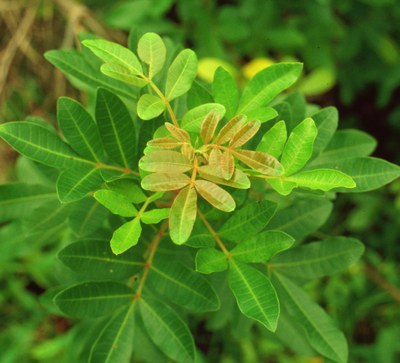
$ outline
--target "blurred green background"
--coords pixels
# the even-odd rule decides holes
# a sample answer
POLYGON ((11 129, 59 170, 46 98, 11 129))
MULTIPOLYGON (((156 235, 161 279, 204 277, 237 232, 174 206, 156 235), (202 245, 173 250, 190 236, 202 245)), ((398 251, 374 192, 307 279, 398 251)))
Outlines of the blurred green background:
MULTIPOLYGON (((119 0, 0 0, 0 122, 23 119, 28 115, 41 116, 55 123, 55 102, 59 96, 67 95, 84 102, 88 95, 75 89, 42 57, 45 50, 79 47, 78 36, 80 32, 88 32, 126 44, 129 32, 136 36, 148 31, 154 31, 194 49, 199 57, 199 78, 206 83, 212 80, 214 70, 220 65, 230 70, 241 84, 261 69, 275 62, 293 60, 305 62, 305 73, 294 89, 303 92, 309 102, 324 106, 333 105, 339 109, 341 128, 356 127, 371 134, 379 141, 375 155, 396 163, 400 162, 400 26, 400 2, 396 0, 311 0, 300 2, 285 0, 119 0)), ((344 330, 350 345, 350 362, 381 363, 396 363, 400 361, 400 187, 400 181, 395 182, 376 192, 342 196, 337 200, 336 209, 320 233, 351 235, 363 241, 367 248, 363 260, 345 273, 308 286, 310 293, 333 317, 344 330)), ((0 233, 0 362, 68 362, 66 351, 74 329, 72 323, 49 312, 38 299, 41 293, 55 284, 54 269, 55 255, 59 248, 58 241, 42 239, 38 243, 14 236, 4 225, 0 233)), ((297 349, 284 347, 277 338, 266 334, 243 338, 218 336, 211 339, 206 332, 199 332, 195 340, 207 342, 209 357, 215 347, 224 348, 223 362, 254 362, 255 352, 266 362, 307 362, 296 355, 297 349)), ((4 144, 0 142, 0 182, 11 181, 23 176, 23 166, 15 167, 17 155, 4 144)), ((310 363, 322 363, 322 360, 306 360, 310 363)))

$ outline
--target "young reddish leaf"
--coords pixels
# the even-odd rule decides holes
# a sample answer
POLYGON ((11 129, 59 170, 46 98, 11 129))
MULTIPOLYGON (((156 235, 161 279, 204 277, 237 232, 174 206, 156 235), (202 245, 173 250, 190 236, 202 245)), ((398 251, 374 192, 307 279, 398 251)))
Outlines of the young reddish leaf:
POLYGON ((203 198, 216 208, 226 212, 230 212, 234 210, 236 206, 235 202, 231 195, 223 189, 217 185, 209 181, 203 180, 196 180, 195 185, 196 189, 203 198))
POLYGON ((146 144, 149 146, 159 148, 168 149, 172 149, 177 147, 181 145, 182 144, 174 139, 168 137, 164 137, 162 138, 158 138, 151 140, 146 144))
POLYGON ((167 191, 180 189, 186 186, 190 182, 190 178, 186 175, 181 173, 154 173, 144 177, 142 180, 141 185, 143 189, 153 191, 167 191))
POLYGON ((170 133, 177 139, 180 141, 190 143, 190 136, 187 131, 178 127, 177 127, 170 123, 166 122, 165 125, 165 126, 170 133))
POLYGON ((213 148, 210 153, 209 156, 209 165, 215 167, 219 168, 221 164, 221 160, 222 154, 220 149, 214 148, 213 148))
POLYGON ((219 112, 213 110, 209 112, 203 121, 201 126, 200 133, 202 139, 204 144, 208 144, 212 139, 213 137, 221 117, 219 112))
POLYGON ((233 148, 237 148, 243 145, 249 141, 258 131, 261 126, 261 124, 257 119, 246 124, 234 134, 230 142, 229 146, 233 148))
POLYGON ((163 150, 151 152, 142 157, 139 162, 139 167, 143 170, 151 172, 156 172, 161 173, 166 172, 179 173, 189 171, 193 166, 190 160, 186 157, 177 151, 163 150))
POLYGON ((276 176, 283 174, 283 168, 279 161, 272 156, 262 152, 246 150, 237 150, 233 152, 237 159, 249 166, 251 168, 257 171, 267 175, 276 176))
POLYGON ((172 205, 170 212, 169 226, 170 230, 170 237, 174 243, 180 245, 186 242, 190 236, 196 219, 197 207, 197 194, 195 189, 191 186, 187 186, 179 192, 172 205))
POLYGON ((235 169, 235 162, 233 157, 230 151, 227 151, 221 155, 220 165, 221 167, 222 175, 225 180, 229 180, 232 176, 235 169))
POLYGON ((229 141, 232 137, 245 123, 247 119, 248 118, 244 115, 237 115, 228 122, 220 131, 217 136, 216 141, 217 144, 223 144, 229 141))
POLYGON ((198 168, 199 175, 204 179, 208 180, 215 183, 224 185, 232 187, 239 189, 246 189, 250 188, 251 184, 249 179, 246 174, 236 168, 230 180, 226 180, 223 178, 221 170, 219 166, 215 167, 210 165, 205 165, 207 166, 202 166, 198 168))
POLYGON ((180 149, 182 155, 191 160, 194 156, 194 151, 193 147, 189 144, 188 143, 184 143, 183 145, 182 143, 181 151, 180 149))

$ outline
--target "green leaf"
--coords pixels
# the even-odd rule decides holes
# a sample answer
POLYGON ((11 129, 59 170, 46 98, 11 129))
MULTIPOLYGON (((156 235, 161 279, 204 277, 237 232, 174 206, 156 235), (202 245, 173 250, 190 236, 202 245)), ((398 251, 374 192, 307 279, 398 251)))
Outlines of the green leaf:
POLYGON ((193 164, 190 159, 180 153, 180 152, 168 150, 153 151, 145 155, 140 159, 139 164, 140 169, 151 172, 164 173, 182 173, 190 170, 193 168, 193 164))
POLYGON ((196 271, 204 274, 208 274, 216 272, 225 271, 228 267, 228 261, 226 256, 222 252, 217 250, 214 248, 207 248, 201 249, 196 253, 195 264, 196 262, 196 271))
POLYGON ((46 165, 61 169, 69 167, 80 166, 89 163, 82 159, 65 143, 54 133, 43 127, 31 122, 18 121, 16 122, 11 122, 0 125, 0 137, 21 154, 28 158, 39 162, 46 165))
POLYGON ((163 220, 168 218, 170 213, 170 208, 162 208, 158 209, 155 209, 147 211, 144 212, 141 217, 141 221, 146 224, 156 224, 163 220))
POLYGON ((102 189, 94 192, 94 198, 101 204, 109 210, 114 214, 119 215, 123 217, 132 217, 137 215, 137 210, 129 199, 123 195, 117 192, 110 190, 102 189))
POLYGON ((139 40, 138 45, 138 55, 142 61, 149 65, 149 69, 148 73, 150 80, 154 76, 161 71, 164 65, 166 57, 166 48, 164 42, 158 34, 149 32, 144 34, 139 40))
POLYGON ((187 96, 187 107, 189 110, 207 103, 211 103, 214 101, 211 95, 205 86, 196 81, 194 81, 191 88, 188 93, 187 96))
POLYGON ((375 139, 367 133, 354 129, 338 130, 328 145, 321 154, 307 165, 308 168, 340 161, 357 157, 361 157, 370 155, 375 150, 377 143, 375 139))
POLYGON ((72 233, 79 237, 87 236, 92 234, 102 227, 107 219, 109 215, 109 211, 97 202, 93 197, 87 197, 79 201, 73 203, 73 207, 68 221, 69 223, 69 228, 71 229, 72 233))
POLYGON ((65 137, 73 149, 80 155, 90 160, 93 160, 98 162, 103 159, 104 152, 99 131, 95 122, 89 113, 84 108, 81 104, 67 97, 62 97, 58 99, 57 108, 57 115, 58 123, 65 137))
POLYGON ((223 105, 216 103, 206 103, 191 109, 184 114, 182 119, 181 126, 187 131, 199 133, 202 124, 204 120, 208 115, 212 111, 219 115, 220 120, 225 114, 225 108, 223 105))
POLYGON ((115 95, 105 89, 100 88, 97 92, 96 103, 96 119, 105 149, 109 156, 115 161, 126 168, 135 167, 134 161, 136 153, 136 134, 133 122, 127 109, 123 102, 115 95))
POLYGON ((347 362, 348 350, 346 341, 342 332, 338 330, 326 312, 311 299, 305 291, 285 277, 277 273, 274 273, 274 284, 277 290, 281 302, 287 309, 292 319, 298 321, 303 328, 309 342, 314 349, 324 356, 336 362, 347 362))
POLYGON ((281 155, 282 152, 287 139, 287 134, 286 125, 283 120, 275 124, 270 130, 266 132, 258 145, 256 150, 259 151, 264 152, 277 158, 281 155))
POLYGON ((323 66, 318 68, 314 69, 305 77, 301 81, 298 88, 305 96, 315 96, 320 95, 328 91, 333 88, 336 82, 336 77, 335 72, 333 68, 328 66, 323 66))
POLYGON ((107 183, 108 188, 118 193, 123 195, 131 201, 132 203, 137 204, 144 202, 148 197, 143 193, 142 189, 138 186, 134 180, 126 178, 128 179, 118 179, 114 181, 107 183))
POLYGON ((302 63, 280 63, 278 64, 272 65, 256 74, 249 82, 246 86, 241 97, 237 113, 242 113, 246 114, 251 111, 261 106, 265 106, 275 98, 281 92, 292 85, 298 78, 302 69, 302 63))
POLYGON ((91 349, 88 362, 91 363, 105 362, 110 363, 130 363, 133 345, 133 335, 135 323, 134 316, 134 309, 135 305, 131 305, 115 312, 109 321, 105 324, 91 349))
POLYGON ((291 133, 285 146, 282 153, 281 162, 285 171, 285 175, 290 175, 303 168, 312 155, 314 141, 317 136, 317 128, 312 118, 307 118, 297 126, 294 129, 291 133))
POLYGON ((76 285, 63 290, 55 296, 54 300, 58 307, 67 315, 75 317, 97 317, 109 314, 116 310, 119 307, 132 301, 133 297, 133 290, 127 286, 121 283, 106 281, 99 281, 97 282, 88 282, 76 285))
POLYGON ((268 225, 268 230, 280 230, 288 234, 297 240, 300 240, 306 236, 316 231, 325 223, 331 212, 333 207, 332 203, 325 199, 307 199, 303 200, 299 200, 287 207, 278 211, 271 220, 268 225))
POLYGON ((239 93, 236 82, 235 81, 231 74, 222 67, 218 67, 218 68, 214 74, 214 78, 212 86, 212 92, 214 101, 224 106, 226 110, 226 115, 228 119, 231 119, 235 114, 238 105, 239 93))
POLYGON ((52 189, 39 185, 33 185, 18 183, 12 183, 8 184, 4 184, 0 185, 0 223, 18 218, 22 219, 31 213, 36 208, 48 201, 56 199, 56 193, 52 189))
POLYGON ((370 157, 361 157, 357 158, 349 159, 329 164, 329 166, 338 169, 352 177, 357 185, 356 188, 350 190, 344 189, 340 189, 341 192, 363 192, 373 190, 381 187, 400 177, 400 167, 382 159, 370 157))
POLYGON ((183 189, 182 189, 174 200, 170 212, 169 226, 170 232, 170 236, 173 242, 180 245, 186 242, 190 236, 196 218, 197 206, 197 194, 195 188, 187 186, 183 189))
POLYGON ((139 305, 142 319, 149 336, 158 347, 170 358, 179 363, 194 363, 195 357, 195 348, 193 338, 186 324, 174 310, 159 300, 155 300, 148 297, 141 297, 139 305))
POLYGON ((275 212, 277 207, 275 203, 265 200, 265 201, 249 203, 234 213, 223 225, 218 233, 223 238, 234 241, 239 241, 255 235, 263 229, 268 223, 275 212))
POLYGON ((127 48, 119 44, 109 41, 101 39, 89 39, 83 41, 82 44, 90 49, 94 54, 107 63, 112 63, 117 64, 125 68, 130 71, 134 75, 139 75, 143 73, 142 67, 139 61, 134 53, 127 48))
POLYGON ((117 256, 111 252, 108 240, 90 239, 84 239, 77 242, 70 244, 59 252, 58 257, 63 263, 71 269, 78 272, 87 278, 98 279, 113 279, 117 280, 127 278, 132 276, 143 268, 144 264, 143 260, 134 250, 130 250, 119 256, 117 256))
MULTIPOLYGON (((114 92, 120 96, 130 99, 135 95, 135 89, 130 86, 114 80, 104 75, 100 72, 93 68, 93 66, 89 64, 82 54, 75 51, 52 50, 45 53, 45 58, 56 67, 74 81, 76 79, 84 84, 89 86, 90 89, 94 90, 99 87, 102 87, 114 92)), ((87 89, 88 87, 83 87, 87 89)))
POLYGON ((99 188, 103 182, 103 180, 100 169, 90 165, 87 165, 76 168, 72 168, 61 172, 57 180, 57 190, 58 196, 61 202, 66 203, 76 201, 81 199, 88 195, 88 193, 93 191, 99 188))
POLYGON ((165 91, 166 98, 170 101, 180 96, 189 91, 197 73, 197 56, 192 50, 188 49, 183 49, 177 56, 172 63, 168 70, 166 82, 165 91))
POLYGON ((316 169, 314 170, 310 170, 291 175, 290 177, 284 178, 288 181, 293 182, 297 184, 297 186, 304 187, 326 191, 336 188, 342 187, 345 188, 355 188, 356 185, 353 179, 348 175, 344 173, 337 170, 329 169, 316 169))
POLYGON ((111 63, 103 63, 100 68, 101 73, 111 78, 128 83, 136 87, 141 88, 148 84, 148 81, 138 77, 139 76, 132 75, 131 71, 123 66, 119 64, 111 63))
POLYGON ((262 123, 264 123, 268 121, 270 121, 278 116, 278 113, 274 108, 270 107, 260 107, 246 113, 247 118, 250 120, 256 119, 262 123))
POLYGON ((364 245, 356 239, 343 237, 333 237, 323 241, 310 243, 284 252, 275 257, 270 263, 271 267, 281 273, 298 278, 311 279, 319 278, 327 275, 331 275, 346 269, 360 258, 364 251, 364 245))
POLYGON ((230 251, 231 254, 234 259, 240 261, 254 263, 263 262, 267 261, 276 254, 291 247, 293 245, 294 239, 286 233, 279 231, 265 231, 241 242, 230 251))
POLYGON ((203 180, 196 180, 194 185, 199 194, 213 206, 218 209, 226 212, 230 212, 234 210, 236 206, 235 202, 231 195, 223 189, 217 185, 209 181, 203 180))
POLYGON ((275 331, 277 327, 277 323, 280 311, 278 299, 274 288, 267 276, 258 270, 243 263, 230 260, 230 265, 228 277, 229 286, 235 297, 240 310, 244 315, 261 323, 266 328, 271 331, 275 331))
POLYGON ((150 120, 160 115, 164 111, 166 106, 164 102, 158 97, 150 94, 143 94, 139 99, 137 105, 137 112, 139 117, 143 120, 150 120))
POLYGON ((338 112, 336 108, 332 107, 326 107, 311 116, 317 127, 318 132, 313 145, 313 149, 312 158, 313 158, 319 154, 324 150, 331 140, 334 135, 338 125, 338 112))
POLYGON ((162 256, 158 255, 155 259, 148 276, 148 281, 161 296, 169 299, 173 302, 190 310, 196 312, 202 312, 218 310, 220 306, 219 300, 214 290, 207 280, 202 276, 179 262, 170 258, 170 256, 162 256))
POLYGON ((114 254, 118 255, 124 252, 137 244, 141 234, 142 229, 139 217, 125 223, 116 230, 114 232, 110 243, 112 251, 114 254))
POLYGON ((298 186, 297 183, 286 180, 286 178, 280 177, 282 178, 270 179, 266 180, 271 186, 272 188, 280 194, 285 196, 290 194, 293 190, 295 188, 298 186))

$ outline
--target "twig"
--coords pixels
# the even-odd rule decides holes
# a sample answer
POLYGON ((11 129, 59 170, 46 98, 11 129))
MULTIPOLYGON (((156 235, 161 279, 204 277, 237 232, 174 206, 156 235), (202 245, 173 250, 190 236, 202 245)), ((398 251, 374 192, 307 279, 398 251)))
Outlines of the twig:
POLYGON ((373 265, 367 263, 364 268, 366 276, 380 288, 388 293, 396 302, 400 303, 400 289, 395 286, 388 281, 377 271, 373 265))
POLYGON ((17 30, 13 36, 8 43, 6 48, 3 53, 0 62, 0 96, 4 88, 6 82, 10 67, 18 49, 24 41, 34 21, 37 7, 37 3, 35 3, 34 6, 29 7, 26 11, 24 16, 17 30))

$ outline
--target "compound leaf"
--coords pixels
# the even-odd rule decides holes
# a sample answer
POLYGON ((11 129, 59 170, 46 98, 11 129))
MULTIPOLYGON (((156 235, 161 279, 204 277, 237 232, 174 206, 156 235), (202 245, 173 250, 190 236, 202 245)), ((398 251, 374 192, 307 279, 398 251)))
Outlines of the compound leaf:
POLYGON ((235 157, 243 163, 247 165, 254 170, 266 175, 273 176, 278 176, 282 174, 284 170, 283 166, 277 159, 270 155, 262 152, 249 150, 234 150, 233 153, 235 157))

